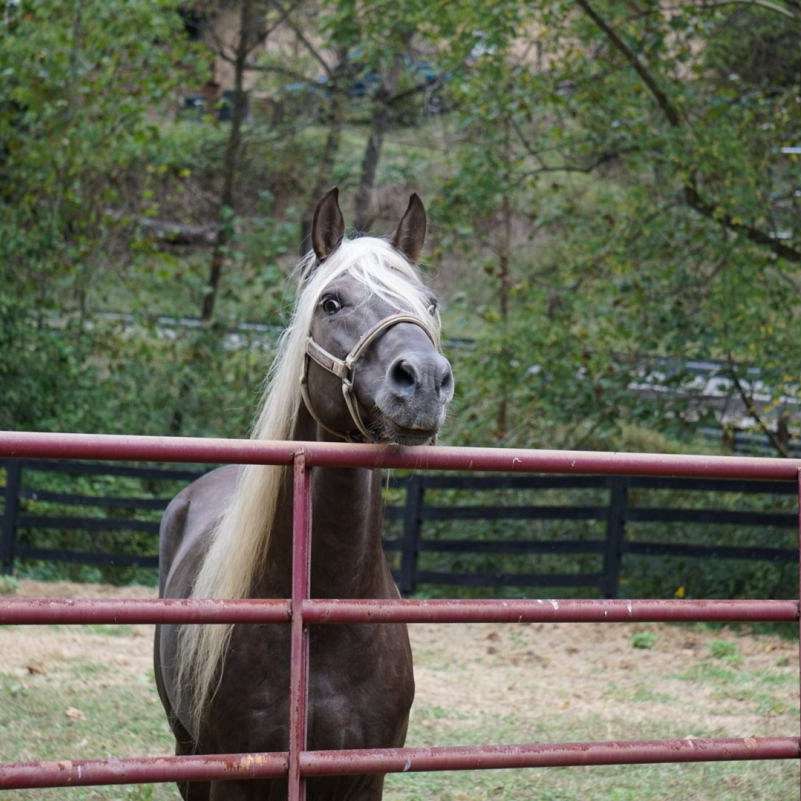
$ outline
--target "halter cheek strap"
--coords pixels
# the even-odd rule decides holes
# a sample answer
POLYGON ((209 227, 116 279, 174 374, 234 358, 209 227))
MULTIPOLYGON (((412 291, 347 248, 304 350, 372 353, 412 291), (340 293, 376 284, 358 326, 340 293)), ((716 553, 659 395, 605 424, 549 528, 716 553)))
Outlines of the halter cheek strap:
POLYGON ((322 421, 315 411, 308 392, 308 366, 310 358, 321 367, 339 378, 346 407, 356 428, 366 442, 374 439, 363 420, 354 391, 355 369, 359 359, 373 341, 390 328, 402 323, 410 323, 422 329, 430 340, 435 344, 435 339, 429 327, 419 317, 405 313, 398 313, 384 318, 367 331, 356 343, 344 359, 339 359, 314 341, 311 335, 307 338, 301 382, 301 395, 309 413, 322 428, 335 436, 353 441, 351 434, 344 434, 333 430, 322 421))

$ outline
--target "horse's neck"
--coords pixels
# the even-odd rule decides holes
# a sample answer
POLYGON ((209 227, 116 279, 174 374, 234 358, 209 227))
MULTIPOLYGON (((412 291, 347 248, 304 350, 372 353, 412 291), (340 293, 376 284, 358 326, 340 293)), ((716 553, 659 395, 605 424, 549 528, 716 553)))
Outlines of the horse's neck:
MULTIPOLYGON (((311 592, 313 597, 368 597, 382 593, 387 575, 381 540, 382 525, 380 471, 354 468, 313 468, 311 474, 312 530, 312 561, 311 592)), ((290 587, 292 539, 292 471, 286 469, 269 546, 266 594, 283 593, 286 598, 290 587)), ((292 439, 297 440, 318 440, 327 438, 301 404, 292 439)))

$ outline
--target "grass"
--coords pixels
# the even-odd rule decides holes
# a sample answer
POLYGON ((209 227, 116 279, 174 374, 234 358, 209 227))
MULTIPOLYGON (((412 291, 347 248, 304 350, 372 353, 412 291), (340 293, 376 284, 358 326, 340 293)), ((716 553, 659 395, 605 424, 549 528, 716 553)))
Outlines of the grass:
POLYGON ((632 647, 640 649, 652 649, 656 643, 656 635, 650 631, 643 631, 641 632, 637 632, 632 636, 631 641, 632 647))
MULTIPOLYGON (((654 639, 648 648, 631 647, 637 632, 623 623, 606 626, 533 624, 451 626, 444 635, 442 626, 423 625, 411 627, 418 687, 407 744, 412 746, 662 738, 794 735, 797 729, 798 701, 796 643, 777 636, 695 626, 655 625, 648 628, 654 639)), ((154 689, 150 652, 151 628, 143 626, 27 627, 0 628, 0 761, 170 754, 173 745, 154 689)), ((667 801, 676 798, 689 801, 783 801, 796 795, 799 778, 796 762, 746 762, 391 775, 386 779, 385 801, 667 801)), ((118 801, 177 801, 179 795, 172 784, 6 792, 3 801, 118 801)))
MULTIPOLYGON (((26 679, 0 672, 0 730, 5 734, 0 740, 0 755, 3 761, 18 760, 78 758, 100 758, 117 755, 170 753, 172 746, 166 724, 159 714, 158 701, 153 690, 152 675, 136 673, 126 677, 125 683, 109 682, 111 669, 95 662, 72 660, 53 675, 35 675, 26 679)), ((178 799, 173 787, 164 785, 148 787, 103 787, 62 790, 10 791, 4 795, 9 799, 67 799, 154 799, 178 799)))
POLYGON ((709 650, 712 657, 730 662, 735 664, 741 662, 741 657, 736 643, 723 640, 713 640, 709 645, 709 650))

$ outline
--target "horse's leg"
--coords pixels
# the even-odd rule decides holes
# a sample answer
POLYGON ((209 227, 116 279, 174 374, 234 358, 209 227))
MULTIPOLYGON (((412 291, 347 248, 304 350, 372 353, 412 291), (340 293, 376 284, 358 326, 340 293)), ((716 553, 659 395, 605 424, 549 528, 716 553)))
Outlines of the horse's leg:
POLYGON ((335 777, 309 781, 309 801, 381 801, 383 793, 384 775, 365 775, 363 776, 351 776, 335 777))
MULTIPOLYGON (((329 777, 308 780, 308 801, 381 801, 383 790, 384 776, 369 775, 354 777, 329 777)), ((272 782, 254 781, 238 781, 212 782, 209 801, 287 801, 287 787, 286 780, 277 780, 272 782)))
POLYGON ((359 783, 354 789, 354 794, 350 797, 355 801, 381 801, 383 795, 384 775, 376 776, 364 776, 356 778, 359 783))
MULTIPOLYGON (((210 797, 210 782, 176 782, 183 801, 209 801, 210 797)), ((186 756, 198 753, 188 734, 184 729, 185 736, 181 737, 175 727, 173 729, 176 739, 176 743, 175 752, 177 756, 186 756)), ((179 721, 175 721, 178 727, 183 728, 179 721)))
POLYGON ((310 780, 308 784, 309 794, 309 801, 381 801, 383 791, 384 775, 366 775, 358 776, 328 777, 324 779, 310 780))
MULTIPOLYGON (((193 741, 190 735, 173 711, 169 698, 163 683, 162 668, 160 656, 160 627, 157 625, 154 643, 154 668, 157 690, 168 718, 168 722, 175 738, 175 755, 180 756, 192 755, 197 752, 193 741)), ((184 801, 209 801, 209 782, 178 782, 178 788, 184 801)))
POLYGON ((254 780, 240 781, 214 781, 210 783, 209 801, 286 801, 287 797, 286 781, 275 780, 271 781, 254 780))
MULTIPOLYGON (((309 801, 381 801, 383 791, 384 775, 365 775, 363 776, 335 776, 310 779, 307 784, 309 801)), ((282 798, 286 798, 285 794, 282 798)))

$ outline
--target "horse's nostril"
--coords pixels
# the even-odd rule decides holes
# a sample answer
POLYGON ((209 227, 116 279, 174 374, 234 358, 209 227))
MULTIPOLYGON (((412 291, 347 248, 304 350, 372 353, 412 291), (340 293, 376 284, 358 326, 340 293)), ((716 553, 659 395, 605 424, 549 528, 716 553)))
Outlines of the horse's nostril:
POLYGON ((395 388, 405 391, 413 389, 417 383, 417 372, 412 364, 404 359, 398 359, 391 368, 390 377, 395 388))
POLYGON ((453 376, 451 366, 447 359, 440 357, 441 361, 439 363, 437 373, 437 388, 441 397, 448 394, 452 391, 453 381, 453 376))

